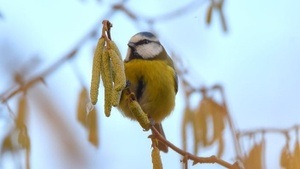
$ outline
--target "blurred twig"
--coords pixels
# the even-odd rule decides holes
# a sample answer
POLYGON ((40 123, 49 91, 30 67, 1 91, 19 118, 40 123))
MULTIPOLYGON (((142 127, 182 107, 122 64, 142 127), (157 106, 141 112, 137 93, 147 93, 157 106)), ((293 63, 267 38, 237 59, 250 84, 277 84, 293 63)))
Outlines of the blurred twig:
POLYGON ((9 92, 4 92, 6 93, 10 93, 6 96, 3 96, 0 100, 2 103, 6 102, 11 98, 18 93, 23 91, 27 91, 30 88, 35 84, 38 82, 44 82, 44 78, 49 74, 55 71, 56 70, 66 61, 72 58, 76 54, 77 50, 78 49, 75 49, 73 50, 65 56, 63 57, 48 68, 44 71, 38 75, 27 82, 20 86, 16 89, 9 92))
MULTIPOLYGON (((121 11, 135 22, 140 21, 142 21, 149 24, 149 27, 153 27, 151 26, 157 22, 168 21, 184 14, 186 16, 187 12, 191 12, 196 9, 200 7, 204 2, 209 0, 195 0, 177 9, 170 12, 168 12, 159 16, 153 17, 146 17, 136 13, 125 6, 125 2, 124 1, 120 3, 114 4, 112 7, 113 10, 117 10, 121 11)), ((227 27, 226 20, 224 15, 223 8, 224 0, 220 0, 218 1, 214 0, 210 0, 211 2, 211 11, 207 14, 210 15, 209 18, 210 21, 212 9, 214 9, 218 11, 220 16, 221 24, 224 32, 227 32, 227 27)), ((207 22, 209 24, 210 22, 211 21, 207 22)))
MULTIPOLYGON (((6 91, 1 94, 0 95, 0 102, 5 103, 3 102, 7 102, 7 101, 18 93, 24 91, 26 91, 34 85, 39 82, 45 82, 44 79, 46 76, 50 74, 56 70, 61 66, 67 61, 71 59, 75 56, 77 52, 84 43, 92 37, 94 37, 98 31, 99 29, 99 23, 97 23, 92 29, 92 30, 87 33, 74 47, 75 48, 71 49, 69 53, 62 57, 56 62, 49 67, 41 73, 28 81, 28 82, 23 84, 17 88, 12 90, 10 90, 14 87, 11 87, 6 91)), ((109 17, 114 13, 111 11, 110 11, 104 16, 109 17)))
POLYGON ((172 19, 180 16, 184 14, 188 14, 186 13, 189 12, 193 11, 193 9, 197 8, 207 0, 194 0, 186 5, 168 13, 158 16, 150 18, 149 17, 141 16, 128 9, 125 5, 124 7, 124 3, 120 3, 113 5, 113 9, 119 10, 123 12, 133 20, 135 21, 138 20, 144 21, 147 23, 152 23, 160 21, 164 21, 172 19))
POLYGON ((281 128, 263 128, 251 130, 243 131, 239 131, 236 133, 237 137, 250 136, 256 135, 257 134, 261 134, 274 133, 281 134, 285 136, 286 136, 286 134, 292 131, 295 131, 297 133, 300 129, 300 125, 298 124, 299 125, 295 125, 291 127, 283 129, 281 128))
POLYGON ((223 9, 224 0, 220 0, 216 2, 215 0, 211 0, 211 1, 213 8, 215 8, 219 13, 220 17, 223 30, 225 33, 227 30, 227 26, 224 14, 223 9))

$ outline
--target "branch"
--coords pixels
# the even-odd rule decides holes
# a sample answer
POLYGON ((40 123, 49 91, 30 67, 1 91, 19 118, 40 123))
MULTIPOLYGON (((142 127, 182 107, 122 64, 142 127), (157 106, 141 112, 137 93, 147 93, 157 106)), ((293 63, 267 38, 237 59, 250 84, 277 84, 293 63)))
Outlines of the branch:
POLYGON ((147 23, 151 23, 161 21, 168 21, 171 19, 176 18, 184 14, 187 14, 187 12, 191 12, 196 8, 200 8, 198 7, 206 1, 207 0, 198 1, 200 0, 194 0, 186 5, 175 10, 156 17, 148 18, 147 17, 138 15, 132 11, 125 7, 123 2, 121 3, 116 4, 112 6, 113 9, 122 11, 123 12, 130 18, 135 21, 140 20, 142 20, 146 22, 147 23))
POLYGON ((30 88, 35 84, 38 82, 44 82, 44 78, 49 74, 53 72, 59 68, 64 62, 74 57, 78 49, 75 48, 75 49, 70 52, 70 53, 63 57, 39 75, 33 78, 26 83, 20 86, 16 89, 10 92, 6 97, 4 95, 0 100, 3 103, 7 102, 7 101, 18 93, 23 91, 27 91, 30 88))
POLYGON ((151 126, 151 129, 154 135, 152 136, 154 137, 172 149, 176 152, 183 156, 185 160, 193 160, 193 165, 197 164, 198 163, 216 163, 225 167, 229 169, 238 169, 240 168, 237 162, 236 162, 233 164, 231 164, 213 155, 214 156, 206 157, 199 157, 192 154, 181 149, 177 147, 173 144, 167 140, 156 130, 154 126, 151 126))
MULTIPOLYGON (((7 102, 9 99, 13 97, 17 94, 21 92, 26 91, 32 87, 34 85, 39 82, 44 82, 44 78, 55 71, 67 61, 71 59, 75 56, 77 52, 84 43, 92 37, 95 36, 95 35, 99 28, 99 24, 97 23, 75 46, 68 54, 64 56, 52 65, 47 69, 38 75, 31 79, 26 83, 13 90, 10 88, 2 94, 0 94, 0 102, 3 103, 7 102)), ((109 17, 110 17, 113 11, 110 11, 104 16, 109 17)), ((112 25, 109 25, 111 23, 107 23, 108 27, 107 29, 109 30, 112 25)), ((111 39, 110 34, 109 32, 108 34, 108 38, 111 39)))
POLYGON ((289 132, 295 130, 297 134, 300 129, 300 125, 295 125, 293 126, 285 129, 273 128, 265 128, 252 130, 244 131, 240 131, 236 133, 237 135, 237 137, 248 136, 254 135, 257 134, 274 133, 277 133, 285 135, 289 133, 289 132))
POLYGON ((193 160, 193 164, 194 165, 198 163, 216 163, 230 169, 239 169, 240 167, 236 161, 234 164, 231 164, 213 155, 214 156, 206 157, 200 157, 196 156, 177 147, 173 144, 164 138, 154 126, 155 123, 151 117, 147 117, 147 115, 141 108, 139 104, 136 99, 135 94, 131 92, 129 88, 125 88, 127 89, 124 89, 125 93, 129 99, 127 99, 129 108, 133 114, 136 119, 145 130, 147 131, 147 127, 144 126, 149 126, 152 131, 153 135, 152 135, 148 137, 152 139, 152 143, 154 138, 160 141, 172 149, 176 152, 182 155, 184 158, 183 162, 186 163, 188 159, 193 160), (145 121, 145 117, 147 120, 149 121, 145 121))
POLYGON ((102 31, 102 37, 105 38, 106 42, 110 42, 108 41, 112 40, 110 31, 112 26, 112 23, 111 22, 107 20, 103 20, 102 23, 103 24, 102 31))

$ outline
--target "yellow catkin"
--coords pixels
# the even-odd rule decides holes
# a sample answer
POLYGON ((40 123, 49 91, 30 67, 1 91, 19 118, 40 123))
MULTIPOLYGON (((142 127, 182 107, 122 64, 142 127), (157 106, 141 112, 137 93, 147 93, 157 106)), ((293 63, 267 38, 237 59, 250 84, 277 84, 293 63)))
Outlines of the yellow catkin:
POLYGON ((198 135, 193 137, 197 137, 197 142, 205 147, 207 146, 208 135, 207 122, 207 115, 205 105, 205 101, 203 100, 202 99, 198 107, 195 111, 195 117, 193 121, 195 127, 197 127, 196 131, 197 130, 199 132, 195 133, 198 135))
POLYGON ((27 150, 31 149, 30 148, 30 140, 27 131, 27 125, 26 127, 25 122, 27 114, 27 101, 25 95, 24 95, 20 98, 18 108, 18 114, 16 120, 16 125, 19 131, 18 138, 18 142, 21 146, 21 147, 26 149, 27 150))
POLYGON ((20 127, 19 129, 18 142, 21 146, 21 147, 27 149, 25 150, 30 150, 30 138, 29 138, 26 125, 25 124, 21 126, 20 127))
POLYGON ((120 56, 118 56, 117 52, 112 48, 111 47, 108 51, 111 60, 113 72, 115 72, 115 76, 113 80, 114 80, 114 90, 116 91, 120 91, 124 89, 126 85, 126 78, 125 74, 123 61, 122 61, 120 56))
POLYGON ((294 158, 293 162, 293 166, 298 169, 300 168, 300 160, 299 162, 300 156, 300 147, 298 137, 295 143, 293 156, 294 158))
POLYGON ((289 168, 286 166, 288 166, 290 154, 288 147, 288 145, 285 145, 281 151, 280 160, 280 164, 281 168, 289 168))
POLYGON ((101 63, 101 57, 103 49, 105 44, 105 40, 104 38, 100 38, 98 41, 94 55, 93 61, 92 74, 91 84, 90 93, 90 98, 93 105, 94 105, 97 103, 98 97, 98 93, 100 80, 101 66, 100 61, 101 63))
POLYGON ((103 73, 102 74, 102 79, 103 83, 105 90, 104 88, 105 94, 105 101, 104 105, 105 109, 105 114, 108 118, 110 116, 112 103, 112 94, 113 86, 112 77, 111 62, 108 54, 108 50, 105 48, 103 52, 101 61, 102 69, 101 69, 103 73))
MULTIPOLYGON (((114 40, 113 42, 112 40, 108 42, 108 46, 117 53, 118 56, 121 61, 122 61, 121 53, 120 52, 117 46, 114 42, 114 40)), ((115 79, 116 72, 113 71, 112 74, 113 79, 115 79)))
POLYGON ((121 54, 117 46, 114 41, 109 41, 108 44, 110 47, 110 48, 114 50, 119 57, 120 60, 122 60, 121 54))
POLYGON ((27 113, 27 105, 26 96, 24 95, 23 94, 19 101, 18 106, 18 112, 16 120, 16 126, 19 128, 23 127, 24 124, 26 119, 27 113))
POLYGON ((120 91, 112 90, 112 106, 113 106, 115 107, 119 105, 120 100, 122 92, 123 91, 120 91))
POLYGON ((89 142, 93 144, 96 148, 97 147, 99 146, 98 129, 98 122, 96 109, 95 108, 90 112, 89 113, 87 117, 87 124, 89 132, 88 138, 89 142))
POLYGON ((150 122, 147 116, 147 115, 142 109, 139 104, 136 100, 129 101, 129 105, 128 103, 129 108, 133 114, 136 119, 142 127, 143 129, 148 130, 150 129, 150 122))
POLYGON ((160 152, 159 150, 155 145, 152 150, 151 156, 152 158, 153 169, 163 169, 162 160, 161 162, 160 152))
POLYGON ((219 145, 219 147, 217 157, 221 158, 220 157, 222 156, 224 148, 224 143, 223 132, 225 128, 225 111, 224 107, 223 107, 213 100, 211 98, 209 103, 212 108, 211 107, 212 113, 213 131, 213 139, 214 141, 218 141, 219 145))
POLYGON ((86 117, 87 115, 86 108, 88 93, 86 92, 88 92, 86 88, 84 87, 83 87, 80 92, 77 105, 77 120, 84 126, 86 126, 86 117))
POLYGON ((118 55, 119 51, 117 47, 111 40, 109 44, 111 45, 109 51, 108 49, 108 53, 110 57, 112 65, 112 74, 114 75, 113 78, 114 85, 112 95, 112 104, 113 106, 117 106, 119 103, 121 95, 121 91, 125 88, 126 84, 126 78, 124 69, 124 65, 120 55, 119 54, 118 55))

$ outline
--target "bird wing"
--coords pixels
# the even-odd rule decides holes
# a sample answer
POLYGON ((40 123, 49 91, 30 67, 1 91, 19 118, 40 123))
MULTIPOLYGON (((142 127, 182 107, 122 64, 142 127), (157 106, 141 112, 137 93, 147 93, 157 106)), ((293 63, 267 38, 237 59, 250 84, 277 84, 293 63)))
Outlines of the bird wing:
POLYGON ((174 85, 176 95, 178 91, 178 79, 177 72, 176 72, 173 60, 168 56, 167 61, 167 65, 171 67, 172 67, 172 68, 174 71, 174 81, 175 85, 174 83, 175 87, 174 85))

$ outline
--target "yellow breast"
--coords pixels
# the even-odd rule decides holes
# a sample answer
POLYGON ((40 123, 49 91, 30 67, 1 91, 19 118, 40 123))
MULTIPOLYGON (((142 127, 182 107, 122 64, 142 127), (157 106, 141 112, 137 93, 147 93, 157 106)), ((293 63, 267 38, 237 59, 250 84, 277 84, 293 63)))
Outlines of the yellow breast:
MULTIPOLYGON (((125 71, 127 80, 129 80, 130 84, 130 90, 136 94, 137 88, 139 83, 142 79, 144 85, 140 99, 138 100, 144 112, 151 116, 156 122, 159 122, 169 115, 173 109, 175 104, 175 75, 175 70, 171 67, 167 65, 167 63, 162 60, 150 60, 134 59, 129 62, 125 63, 125 71)), ((130 111, 127 106, 125 101, 122 96, 119 107, 126 117, 134 119, 130 111)))

